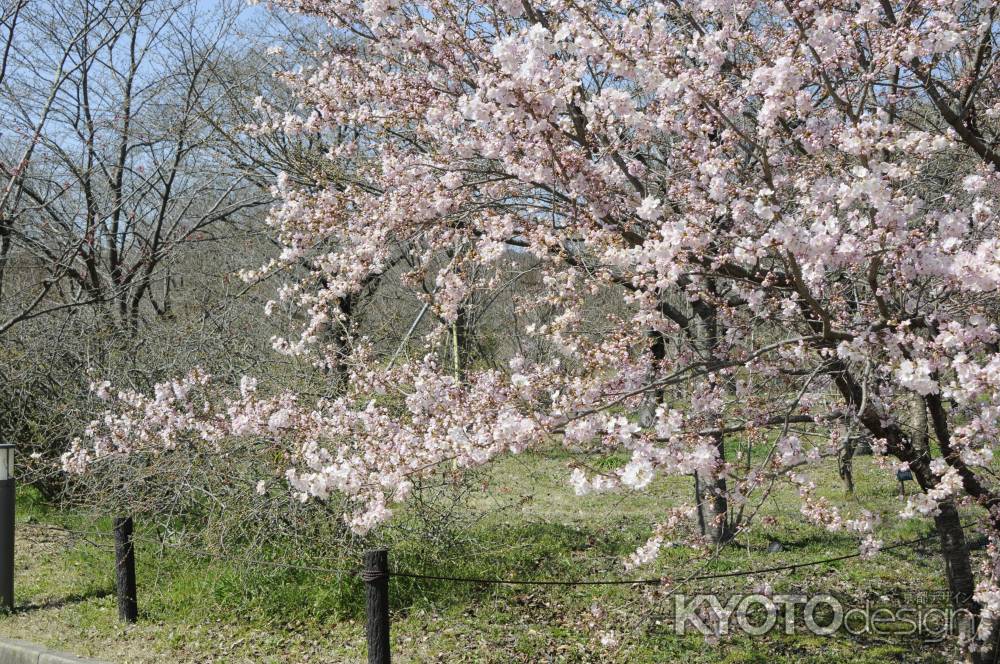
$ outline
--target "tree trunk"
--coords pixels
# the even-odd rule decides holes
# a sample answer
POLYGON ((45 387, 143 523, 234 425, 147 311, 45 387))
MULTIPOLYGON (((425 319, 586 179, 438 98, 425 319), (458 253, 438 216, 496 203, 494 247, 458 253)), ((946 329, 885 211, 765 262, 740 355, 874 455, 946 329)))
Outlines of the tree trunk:
MULTIPOLYGON (((639 425, 645 428, 652 427, 655 422, 657 408, 663 403, 664 390, 661 386, 648 391, 645 395, 639 414, 639 425)), ((650 351, 654 365, 658 364, 666 357, 666 342, 663 334, 657 331, 649 331, 648 335, 650 342, 650 351)), ((649 374, 649 381, 653 382, 658 374, 655 365, 649 374)))
POLYGON ((846 436, 843 444, 839 452, 838 467, 839 476, 843 480, 845 493, 854 494, 853 469, 853 458, 855 454, 857 443, 857 438, 850 436, 846 436))
POLYGON ((467 306, 463 304, 458 308, 457 316, 452 328, 452 346, 451 353, 456 377, 463 381, 471 364, 472 337, 471 328, 472 323, 467 306))
MULTIPOLYGON (((944 562, 952 609, 968 611, 976 619, 967 621, 959 620, 958 625, 960 642, 969 642, 974 635, 979 622, 978 617, 979 609, 973 599, 975 585, 969 552, 959 513, 953 501, 949 499, 939 505, 940 512, 935 518, 935 527, 940 540, 941 552, 944 562)), ((990 653, 980 652, 969 659, 974 664, 984 664, 995 661, 990 653)))
MULTIPOLYGON (((723 544, 729 541, 733 535, 733 527, 729 520, 728 505, 727 482, 725 477, 713 472, 698 470, 696 474, 696 488, 699 492, 698 510, 699 523, 704 525, 707 537, 715 544, 723 544)), ((725 463, 724 435, 720 434, 713 435, 714 445, 718 453, 719 467, 725 463)))
MULTIPOLYGON (((953 500, 949 499, 939 504, 939 512, 935 517, 935 528, 939 538, 952 608, 957 611, 966 611, 973 616, 973 620, 958 620, 959 642, 968 643, 974 637, 979 621, 979 608, 973 598, 975 583, 968 546, 958 510, 953 500)), ((910 463, 915 477, 925 491, 929 488, 923 478, 931 478, 928 415, 925 401, 922 396, 914 393, 911 403, 910 424, 911 428, 910 437, 911 442, 920 455, 916 461, 910 463)), ((984 651, 970 654, 968 661, 972 664, 987 664, 995 661, 994 653, 984 651)))
POLYGON ((332 369, 339 394, 346 393, 349 378, 349 367, 347 361, 350 351, 349 345, 350 333, 353 322, 355 296, 352 294, 348 294, 340 299, 340 311, 343 315, 343 320, 338 320, 332 324, 336 356, 332 369))
MULTIPOLYGON (((697 480, 701 498, 698 503, 700 521, 704 522, 708 537, 714 544, 723 544, 733 536, 733 527, 729 520, 727 484, 726 479, 719 469, 724 467, 726 459, 724 433, 713 435, 713 444, 717 453, 717 470, 709 471, 699 470, 697 480)), ((719 363, 718 350, 719 339, 717 313, 715 306, 700 299, 692 303, 693 312, 699 324, 697 330, 702 358, 709 366, 719 363)))
POLYGON ((913 393, 911 403, 911 416, 910 420, 911 432, 910 439, 914 447, 929 463, 930 459, 929 438, 929 427, 927 409, 923 398, 919 394, 913 393))

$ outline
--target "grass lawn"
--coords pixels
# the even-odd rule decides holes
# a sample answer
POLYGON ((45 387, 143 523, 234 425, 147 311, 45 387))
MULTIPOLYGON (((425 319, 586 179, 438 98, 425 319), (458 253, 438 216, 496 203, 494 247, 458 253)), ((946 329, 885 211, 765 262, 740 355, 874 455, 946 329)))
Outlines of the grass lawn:
MULTIPOLYGON (((49 510, 25 493, 19 509, 16 594, 19 611, 0 620, 0 634, 115 662, 364 662, 363 587, 358 579, 332 571, 291 569, 285 563, 332 570, 358 567, 360 544, 349 551, 320 543, 307 547, 277 547, 269 553, 270 564, 248 563, 228 549, 224 558, 198 554, 136 524, 140 623, 119 625, 113 594, 113 555, 108 537, 74 534, 73 530, 110 530, 109 521, 49 510)), ((885 552, 870 560, 853 559, 819 566, 671 586, 551 586, 481 585, 399 578, 390 581, 394 662, 663 662, 683 658, 683 662, 946 662, 954 659, 954 641, 932 635, 852 633, 842 629, 829 636, 814 635, 800 626, 790 635, 777 628, 760 637, 731 634, 718 637, 674 633, 672 593, 748 593, 767 584, 777 593, 832 593, 844 602, 844 610, 863 605, 947 607, 946 598, 926 593, 947 588, 936 540, 885 552)), ((828 532, 804 523, 797 493, 783 486, 767 500, 760 514, 776 518, 772 527, 759 526, 714 557, 711 551, 669 547, 652 567, 624 573, 621 561, 645 541, 666 507, 693 497, 690 478, 658 479, 647 492, 574 496, 567 482, 570 454, 558 451, 546 455, 524 454, 493 464, 463 493, 436 489, 422 509, 408 508, 373 543, 388 545, 394 569, 453 576, 519 578, 682 578, 691 573, 757 569, 833 557, 858 551, 856 535, 828 532), (782 551, 768 553, 770 540, 782 542, 782 551)), ((895 478, 862 456, 855 463, 856 494, 845 497, 832 460, 811 472, 833 504, 880 513, 886 523, 880 535, 887 545, 931 534, 933 524, 924 520, 901 521, 896 516, 903 505, 895 478)))

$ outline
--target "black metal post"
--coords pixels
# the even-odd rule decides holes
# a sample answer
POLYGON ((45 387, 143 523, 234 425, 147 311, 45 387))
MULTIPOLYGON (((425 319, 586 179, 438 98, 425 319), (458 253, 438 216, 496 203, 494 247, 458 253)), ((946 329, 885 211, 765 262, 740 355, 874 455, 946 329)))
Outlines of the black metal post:
POLYGON ((15 529, 15 481, 12 477, 5 480, 0 480, 0 600, 5 610, 13 612, 14 608, 14 551, 15 529))
POLYGON ((361 575, 366 587, 366 629, 368 648, 368 664, 390 664, 390 628, 388 582, 388 549, 368 550, 364 555, 364 568, 361 575))
POLYGON ((135 561, 133 539, 133 521, 131 517, 119 517, 114 519, 115 565, 115 572, 117 599, 120 620, 127 623, 136 623, 138 615, 136 589, 135 561))

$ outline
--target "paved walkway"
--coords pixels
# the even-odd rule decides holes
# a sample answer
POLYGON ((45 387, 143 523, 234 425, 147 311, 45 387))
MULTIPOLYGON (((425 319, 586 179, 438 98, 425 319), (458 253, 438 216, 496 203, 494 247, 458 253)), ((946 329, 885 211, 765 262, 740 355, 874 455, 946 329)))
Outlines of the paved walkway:
POLYGON ((54 652, 42 647, 28 642, 10 639, 0 639, 0 664, 106 664, 96 660, 80 658, 72 655, 54 652))

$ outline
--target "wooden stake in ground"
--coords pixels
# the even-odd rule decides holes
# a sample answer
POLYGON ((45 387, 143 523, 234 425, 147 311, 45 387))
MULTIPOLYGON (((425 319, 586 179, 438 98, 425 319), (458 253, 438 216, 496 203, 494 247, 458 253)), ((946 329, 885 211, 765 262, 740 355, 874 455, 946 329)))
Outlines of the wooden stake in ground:
POLYGON ((4 445, 0 453, 5 459, 0 470, 0 608, 12 613, 14 609, 14 552, 16 500, 15 482, 12 471, 13 448, 9 445, 4 445))
POLYGON ((362 575, 366 588, 366 629, 368 648, 368 664, 390 664, 390 629, 388 583, 388 551, 384 549, 365 551, 362 575))
POLYGON ((118 517, 114 519, 115 562, 115 572, 117 599, 120 620, 127 623, 136 623, 138 614, 137 605, 135 563, 133 536, 133 521, 131 517, 118 517))

